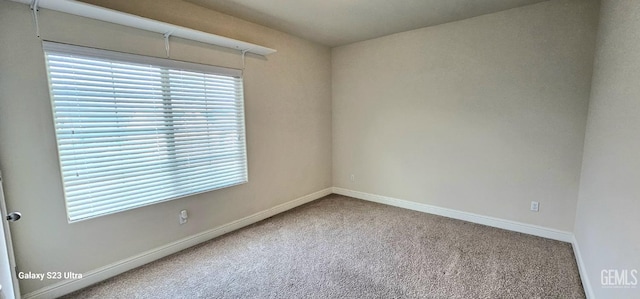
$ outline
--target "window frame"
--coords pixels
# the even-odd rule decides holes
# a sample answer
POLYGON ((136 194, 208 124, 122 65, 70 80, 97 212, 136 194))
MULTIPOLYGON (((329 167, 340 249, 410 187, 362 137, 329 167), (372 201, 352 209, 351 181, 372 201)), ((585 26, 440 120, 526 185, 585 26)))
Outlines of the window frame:
MULTIPOLYGON (((64 197, 65 208, 68 222, 73 223, 126 211, 173 200, 244 184, 248 182, 249 170, 247 148, 247 130, 245 117, 244 84, 242 70, 183 61, 113 51, 47 41, 43 41, 43 50, 45 58, 47 80, 49 89, 49 95, 52 111, 56 145, 56 152, 64 197), (234 99, 239 103, 236 113, 241 113, 241 126, 237 132, 242 139, 241 147, 242 157, 241 161, 244 171, 243 179, 233 184, 214 187, 202 191, 181 193, 180 195, 163 198, 163 196, 148 202, 103 213, 99 213, 89 216, 72 218, 69 208, 69 201, 66 188, 65 175, 62 165, 62 156, 60 150, 60 140, 58 136, 58 118, 56 114, 56 104, 53 91, 48 54, 55 53, 67 55, 76 55, 84 57, 138 65, 147 65, 158 67, 167 72, 174 71, 183 71, 232 77, 238 79, 240 95, 234 99)), ((175 172, 172 176, 171 183, 175 183, 175 172)), ((171 116, 171 123, 175 118, 171 116)), ((168 101, 171 102, 171 94, 168 101)))

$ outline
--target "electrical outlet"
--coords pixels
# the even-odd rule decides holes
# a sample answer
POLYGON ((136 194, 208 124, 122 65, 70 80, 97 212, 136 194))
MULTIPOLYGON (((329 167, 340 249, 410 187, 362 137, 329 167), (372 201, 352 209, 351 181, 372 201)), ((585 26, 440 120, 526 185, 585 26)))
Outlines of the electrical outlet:
POLYGON ((539 210, 539 202, 535 201, 531 201, 531 203, 530 210, 536 212, 540 211, 539 210))
POLYGON ((179 216, 179 224, 182 224, 180 225, 187 223, 188 215, 187 210, 181 210, 179 216))
POLYGON ((355 175, 353 174, 350 175, 350 180, 351 182, 355 182, 355 175))

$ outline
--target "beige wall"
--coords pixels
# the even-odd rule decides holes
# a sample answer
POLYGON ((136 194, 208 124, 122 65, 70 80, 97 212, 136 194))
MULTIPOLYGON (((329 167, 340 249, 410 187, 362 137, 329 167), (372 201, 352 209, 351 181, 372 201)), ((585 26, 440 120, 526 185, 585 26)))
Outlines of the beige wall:
POLYGON ((551 1, 452 23, 410 31, 332 49, 333 178, 334 186, 568 231, 573 230, 597 23, 598 1, 560 0, 551 1), (529 205, 532 200, 540 201, 540 213, 529 212, 529 205), (350 180, 350 174, 355 174, 355 181, 350 180))
MULTIPOLYGON (((179 0, 86 0, 120 10, 274 48, 279 51, 265 59, 249 55, 245 77, 245 92, 250 183, 73 224, 66 222, 42 49, 27 5, 0 0, 0 162, 9 209, 22 211, 25 218, 11 226, 19 271, 89 271, 328 187, 334 186, 575 232, 596 297, 632 297, 637 290, 601 289, 599 272, 603 269, 640 269, 640 239, 637 234, 639 205, 640 157, 640 103, 640 56, 639 5, 633 0, 604 0, 595 65, 592 69, 598 13, 598 0, 556 0, 457 22, 416 30, 330 49, 179 0), (190 210, 189 224, 179 226, 176 219, 180 209, 190 210), (532 199, 542 203, 539 214, 528 211, 532 199), (593 71, 592 103, 588 102, 593 71)), ((40 14, 42 37, 51 40, 141 54, 164 57, 164 44, 160 35, 120 26, 44 10, 40 14)), ((237 52, 172 37, 171 58, 237 68, 242 64, 237 52)), ((32 292, 56 281, 21 281, 22 293, 32 292)))
MULTIPOLYGON (((6 198, 9 209, 22 211, 24 218, 11 226, 19 270, 25 272, 70 271, 82 273, 207 230, 331 186, 331 130, 330 49, 272 30, 178 1, 146 1, 145 11, 163 20, 275 48, 279 51, 265 59, 254 56, 248 56, 245 77, 245 95, 249 172, 249 183, 242 185, 72 224, 67 224, 62 193, 41 41, 36 37, 30 11, 26 5, 0 0, 0 166, 5 177, 6 198), (178 225, 178 211, 188 209, 191 217, 186 225, 178 225)), ((42 37, 50 40, 163 57, 164 43, 160 35, 93 20, 42 10, 40 16, 42 37)), ((237 67, 241 66, 239 53, 208 45, 172 38, 171 58, 210 64, 237 67)), ((22 280, 22 293, 28 293, 57 281, 22 280)))
MULTIPOLYGON (((585 142, 580 191, 575 227, 575 234, 595 297, 600 298, 640 298, 640 284, 634 289, 611 289, 601 287, 601 271, 611 269, 620 271, 634 269, 640 271, 640 168, 640 18, 640 3, 635 0, 604 0, 602 5, 592 88, 585 142)), ((635 276, 640 281, 640 273, 635 276)))

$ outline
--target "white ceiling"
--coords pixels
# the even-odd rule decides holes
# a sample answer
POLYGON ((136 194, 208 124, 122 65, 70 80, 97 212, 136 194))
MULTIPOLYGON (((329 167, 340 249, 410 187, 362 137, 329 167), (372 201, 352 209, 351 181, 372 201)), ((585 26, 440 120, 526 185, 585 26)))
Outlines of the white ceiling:
POLYGON ((329 46, 337 46, 405 31, 464 19, 540 2, 548 0, 186 0, 186 1, 291 34, 329 46))

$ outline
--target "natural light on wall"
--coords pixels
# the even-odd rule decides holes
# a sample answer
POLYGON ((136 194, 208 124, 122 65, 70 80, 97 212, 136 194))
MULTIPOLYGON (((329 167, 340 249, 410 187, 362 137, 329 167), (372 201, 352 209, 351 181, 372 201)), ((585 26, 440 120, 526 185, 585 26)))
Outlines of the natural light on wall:
POLYGON ((69 222, 82 220, 247 182, 247 171, 242 78, 240 70, 217 67, 48 42, 43 42, 47 66, 59 156, 69 222))

